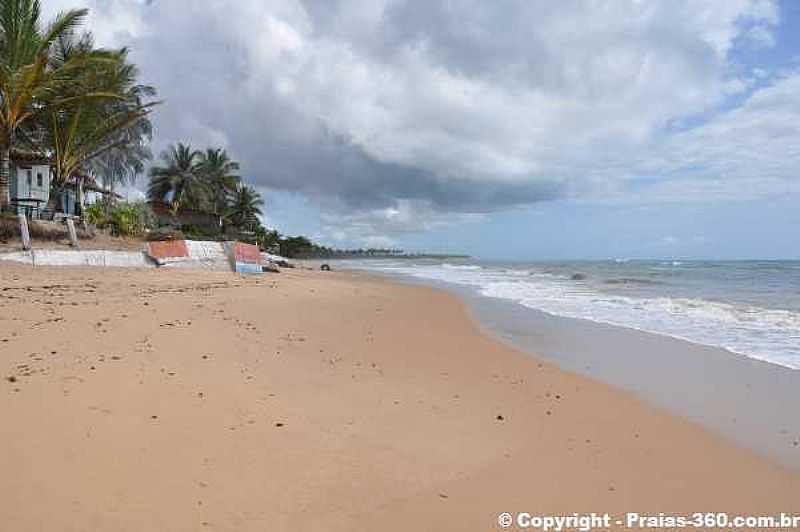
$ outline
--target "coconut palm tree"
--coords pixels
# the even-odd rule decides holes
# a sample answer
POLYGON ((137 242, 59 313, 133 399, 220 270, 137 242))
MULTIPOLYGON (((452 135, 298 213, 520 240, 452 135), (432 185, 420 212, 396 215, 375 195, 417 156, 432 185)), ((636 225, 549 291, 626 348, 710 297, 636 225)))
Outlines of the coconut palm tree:
MULTIPOLYGON (((145 99, 156 95, 153 88, 137 84, 138 69, 127 61, 127 49, 122 49, 113 53, 114 61, 109 61, 84 73, 81 91, 90 90, 95 93, 100 92, 118 95, 112 99, 102 99, 85 96, 79 92, 69 103, 52 110, 45 125, 45 138, 52 151, 53 161, 54 187, 58 190, 66 185, 70 177, 77 174, 79 170, 91 170, 91 161, 107 154, 114 156, 118 162, 132 161, 141 164, 137 159, 148 141, 151 128, 148 116, 151 108, 159 102, 150 102, 145 99)), ((65 63, 77 57, 91 52, 94 48, 92 37, 85 34, 78 39, 62 38, 55 44, 54 63, 65 63)))
POLYGON ((211 197, 212 213, 220 219, 226 211, 235 192, 241 180, 237 173, 240 167, 238 162, 231 160, 227 153, 224 149, 215 149, 209 148, 201 155, 200 170, 207 182, 211 197))
POLYGON ((259 193, 252 187, 241 182, 236 188, 231 199, 231 203, 226 218, 235 226, 243 230, 249 231, 253 231, 260 226, 259 216, 263 215, 261 207, 265 204, 259 193))
POLYGON ((147 193, 149 200, 169 204, 175 216, 181 207, 189 207, 202 210, 208 206, 210 194, 207 182, 204 178, 200 168, 201 158, 201 152, 192 149, 190 145, 180 143, 170 146, 159 156, 163 165, 150 168, 150 181, 147 193))
MULTIPOLYGON (((88 11, 84 9, 67 11, 60 14, 46 27, 42 28, 40 4, 39 0, 1 0, 0 5, 0 210, 9 204, 10 152, 15 147, 20 130, 54 110, 72 101, 80 90, 84 73, 110 58, 103 50, 95 50, 63 62, 54 62, 52 51, 54 44, 61 38, 73 33, 85 21, 88 11)), ((84 91, 82 97, 110 98, 114 96, 101 92, 84 91)))
MULTIPOLYGON (((153 134, 153 127, 149 115, 139 120, 130 126, 119 131, 115 135, 120 143, 96 157, 89 162, 89 172, 101 181, 104 187, 112 192, 110 197, 113 201, 113 194, 117 185, 133 185, 137 179, 145 170, 145 166, 148 161, 152 160, 153 156, 150 146, 153 134)), ((141 106, 146 99, 155 97, 156 93, 154 88, 144 85, 137 85, 131 89, 130 96, 137 105, 141 106)))
POLYGON ((146 163, 153 158, 152 152, 149 145, 152 138, 152 124, 147 116, 117 134, 122 144, 114 147, 94 158, 89 163, 89 173, 98 179, 106 189, 112 192, 111 199, 117 186, 122 185, 133 185, 139 176, 144 172, 146 163))

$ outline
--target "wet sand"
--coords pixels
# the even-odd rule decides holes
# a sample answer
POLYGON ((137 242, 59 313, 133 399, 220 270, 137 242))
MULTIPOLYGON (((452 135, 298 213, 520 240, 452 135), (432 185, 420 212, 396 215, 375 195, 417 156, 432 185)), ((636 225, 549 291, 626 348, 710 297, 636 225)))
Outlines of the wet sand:
POLYGON ((560 366, 630 391, 648 402, 690 419, 765 456, 800 471, 800 416, 796 413, 800 400, 800 371, 788 368, 721 349, 670 337, 596 322, 554 316, 513 303, 463 292, 462 296, 469 304, 477 320, 489 334, 518 348, 546 358, 560 366))
POLYGON ((800 475, 682 419, 651 407, 632 395, 524 354, 481 333, 459 298, 431 288, 402 285, 357 274, 297 271, 255 279, 220 273, 152 270, 42 269, 2 265, 0 273, 0 530, 218 531, 306 530, 493 530, 498 512, 661 512, 800 513, 800 475))

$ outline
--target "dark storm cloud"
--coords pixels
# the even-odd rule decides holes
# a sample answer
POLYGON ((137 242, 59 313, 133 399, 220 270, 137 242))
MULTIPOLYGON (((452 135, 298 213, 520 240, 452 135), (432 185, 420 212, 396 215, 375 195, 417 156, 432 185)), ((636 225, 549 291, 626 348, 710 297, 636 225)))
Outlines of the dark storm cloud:
MULTIPOLYGON (((196 144, 222 142, 241 160, 248 179, 260 186, 281 190, 296 191, 341 207, 367 210, 391 207, 398 200, 427 200, 438 209, 456 212, 486 212, 511 206, 556 198, 564 193, 563 184, 546 178, 523 182, 501 182, 471 179, 467 176, 451 175, 444 178, 424 167, 378 160, 345 135, 334 132, 319 118, 303 114, 303 106, 282 98, 271 83, 260 84, 271 79, 253 75, 262 70, 249 49, 248 37, 219 31, 222 21, 194 16, 172 22, 167 32, 142 36, 130 43, 136 56, 159 89, 165 103, 156 116, 159 142, 192 141, 196 144)), ((317 17, 326 18, 332 8, 317 8, 317 17)))
MULTIPOLYGON (((595 191, 620 192, 628 176, 643 170, 662 177, 698 155, 684 145, 695 137, 678 137, 665 145, 670 149, 654 158, 654 148, 668 123, 716 108, 730 93, 746 90, 748 80, 732 75, 728 55, 735 41, 756 28, 767 35, 778 19, 775 3, 761 0, 684 0, 669 2, 596 2, 589 11, 584 1, 480 0, 447 1, 373 0, 252 0, 201 2, 90 1, 99 37, 109 43, 129 45, 147 80, 157 86, 166 103, 156 112, 157 149, 181 140, 198 146, 223 145, 241 161, 246 178, 262 187, 299 192, 318 202, 325 214, 335 213, 359 226, 373 222, 387 231, 402 231, 402 221, 419 228, 415 215, 443 220, 448 214, 483 213, 595 191)), ((695 138, 725 144, 712 130, 695 138)), ((51 0, 70 6, 81 0, 51 0)))

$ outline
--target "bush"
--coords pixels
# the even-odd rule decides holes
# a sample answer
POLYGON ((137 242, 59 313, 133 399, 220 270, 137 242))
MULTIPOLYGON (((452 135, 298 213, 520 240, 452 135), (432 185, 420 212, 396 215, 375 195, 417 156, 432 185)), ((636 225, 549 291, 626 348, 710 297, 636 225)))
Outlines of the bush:
POLYGON ((161 241, 182 240, 186 239, 184 233, 177 229, 170 227, 160 227, 162 228, 155 229, 146 234, 146 241, 161 241))
POLYGON ((107 224, 110 225, 112 232, 115 236, 139 236, 145 233, 147 229, 152 227, 156 224, 156 219, 155 215, 149 206, 143 202, 137 202, 135 203, 123 203, 116 205, 112 210, 107 224))
POLYGON ((108 220, 104 206, 99 202, 85 207, 83 212, 87 222, 99 228, 103 228, 107 226, 108 220))
POLYGON ((123 204, 114 208, 110 214, 110 223, 112 234, 116 236, 133 236, 139 234, 142 229, 140 226, 138 214, 135 208, 128 204, 123 204))
POLYGON ((143 201, 142 201, 132 203, 138 214, 140 224, 143 229, 143 232, 148 229, 152 229, 158 227, 158 218, 148 203, 143 201))

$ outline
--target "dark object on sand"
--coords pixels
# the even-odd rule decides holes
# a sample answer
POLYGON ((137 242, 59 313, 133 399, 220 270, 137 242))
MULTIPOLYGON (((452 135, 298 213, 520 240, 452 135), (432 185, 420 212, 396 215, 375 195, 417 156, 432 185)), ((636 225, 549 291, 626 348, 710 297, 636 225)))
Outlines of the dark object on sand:
POLYGON ((584 274, 580 273, 575 273, 577 274, 572 275, 571 280, 576 281, 580 281, 588 279, 586 278, 588 277, 584 274))
POLYGON ((504 421, 504 419, 505 419, 503 415, 498 415, 496 418, 497 421, 504 421))
POLYGON ((331 267, 327 264, 322 264, 320 269, 322 270, 320 271, 331 271, 331 267))

